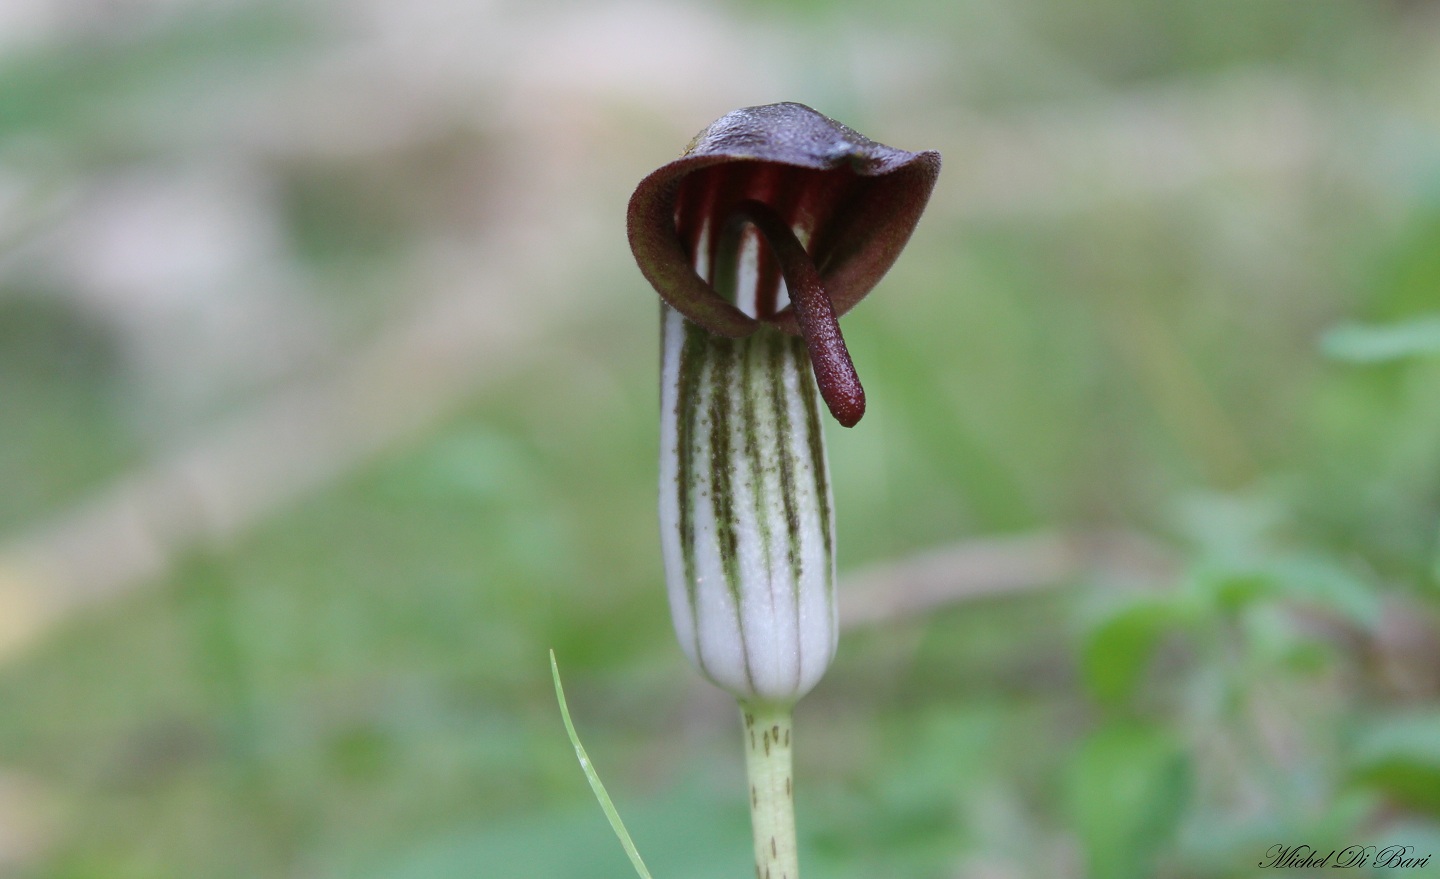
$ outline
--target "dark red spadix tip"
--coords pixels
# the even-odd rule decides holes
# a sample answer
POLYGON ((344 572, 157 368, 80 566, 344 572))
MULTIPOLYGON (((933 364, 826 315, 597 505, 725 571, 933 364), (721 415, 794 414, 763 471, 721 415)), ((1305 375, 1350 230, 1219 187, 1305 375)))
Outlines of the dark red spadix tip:
POLYGON ((809 356, 820 393, 831 413, 843 427, 852 427, 863 417, 865 410, 865 395, 842 335, 832 303, 811 258, 784 220, 766 204, 752 200, 739 204, 737 212, 758 229, 767 242, 780 267, 809 356))

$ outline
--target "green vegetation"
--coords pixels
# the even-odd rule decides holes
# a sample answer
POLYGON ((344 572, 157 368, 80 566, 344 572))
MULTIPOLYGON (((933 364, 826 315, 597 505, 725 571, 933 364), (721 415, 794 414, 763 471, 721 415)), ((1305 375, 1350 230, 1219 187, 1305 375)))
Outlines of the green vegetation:
MULTIPOLYGON (((438 1, 407 23, 400 4, 317 4, 301 17, 262 3, 237 17, 125 18, 2 50, 0 75, 0 875, 37 879, 294 876, 599 878, 635 875, 587 789, 556 711, 546 649, 556 650, 576 724, 655 877, 745 877, 751 852, 733 712, 682 660, 667 616, 655 523, 656 307, 622 240, 627 189, 693 130, 739 104, 798 99, 899 147, 941 149, 947 163, 932 207, 896 269, 844 324, 871 406, 859 428, 830 436, 843 574, 967 540, 1037 532, 1123 532, 1145 541, 1145 558, 1108 557, 1046 587, 951 604, 844 633, 835 666, 796 712, 800 854, 808 877, 1251 877, 1271 845, 1413 845, 1440 872, 1440 535, 1440 22, 1428 3, 1236 0, 893 4, 731 3, 654 16, 652 42, 734 70, 670 71, 677 82, 710 84, 680 97, 641 45, 592 49, 566 22, 644 34, 633 6, 543 4, 451 23, 438 1), (355 377, 374 392, 335 404, 335 412, 396 410, 444 389, 445 400, 370 443, 367 415, 334 434, 336 471, 228 529, 202 471, 86 566, 99 583, 117 546, 155 541, 169 566, 92 602, 73 601, 22 650, 2 641, 25 600, 72 594, 21 567, 19 549, 81 516, 102 492, 236 424, 316 375, 355 377), (434 299, 468 290, 486 321, 444 320, 415 357, 375 357, 434 299), (176 203, 215 206, 226 235, 196 243, 155 218, 176 203), (169 539, 210 516, 219 538, 169 539), (257 206, 233 213, 213 192, 244 192, 257 206)), ((323 393, 285 411, 299 418, 327 414, 323 393)))

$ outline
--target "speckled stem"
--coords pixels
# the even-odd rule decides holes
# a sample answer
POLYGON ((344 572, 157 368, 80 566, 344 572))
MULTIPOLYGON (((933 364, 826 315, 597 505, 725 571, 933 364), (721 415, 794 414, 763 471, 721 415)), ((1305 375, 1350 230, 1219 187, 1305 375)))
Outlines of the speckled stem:
POLYGON ((798 879, 798 857, 795 831, 792 764, 792 711, 790 707, 745 705, 741 705, 746 745, 746 759, 757 879, 798 879))

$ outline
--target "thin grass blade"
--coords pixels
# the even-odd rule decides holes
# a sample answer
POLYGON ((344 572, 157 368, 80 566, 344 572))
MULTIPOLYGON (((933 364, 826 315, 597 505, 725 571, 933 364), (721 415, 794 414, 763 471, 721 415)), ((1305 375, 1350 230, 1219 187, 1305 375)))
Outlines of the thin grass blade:
POLYGON ((608 821, 641 879, 652 879, 618 812, 593 766, 579 738, 572 721, 565 698, 553 648, 550 652, 550 661, 556 694, 563 722, 582 769, 608 821))

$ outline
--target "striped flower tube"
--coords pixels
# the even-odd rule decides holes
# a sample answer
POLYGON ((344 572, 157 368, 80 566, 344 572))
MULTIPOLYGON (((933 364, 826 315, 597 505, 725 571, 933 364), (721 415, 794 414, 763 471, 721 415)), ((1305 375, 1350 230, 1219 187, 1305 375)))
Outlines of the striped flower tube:
POLYGON ((834 594, 834 540, 830 493, 816 387, 802 341, 766 327, 741 340, 712 335, 663 305, 660 497, 663 553, 674 624, 685 655, 713 682, 747 701, 794 702, 818 682, 835 652, 837 630, 834 594))
POLYGON ((719 119, 697 137, 683 156, 644 178, 629 203, 628 232, 638 265, 662 298, 660 515, 663 557, 673 621, 682 649, 705 677, 738 697, 745 722, 758 877, 796 879, 790 760, 792 705, 818 682, 834 655, 837 638, 834 527, 820 404, 847 428, 863 416, 865 396, 839 329, 838 318, 869 292, 897 257, 922 212, 939 171, 939 155, 886 148, 804 106, 792 103, 742 109, 719 119))

